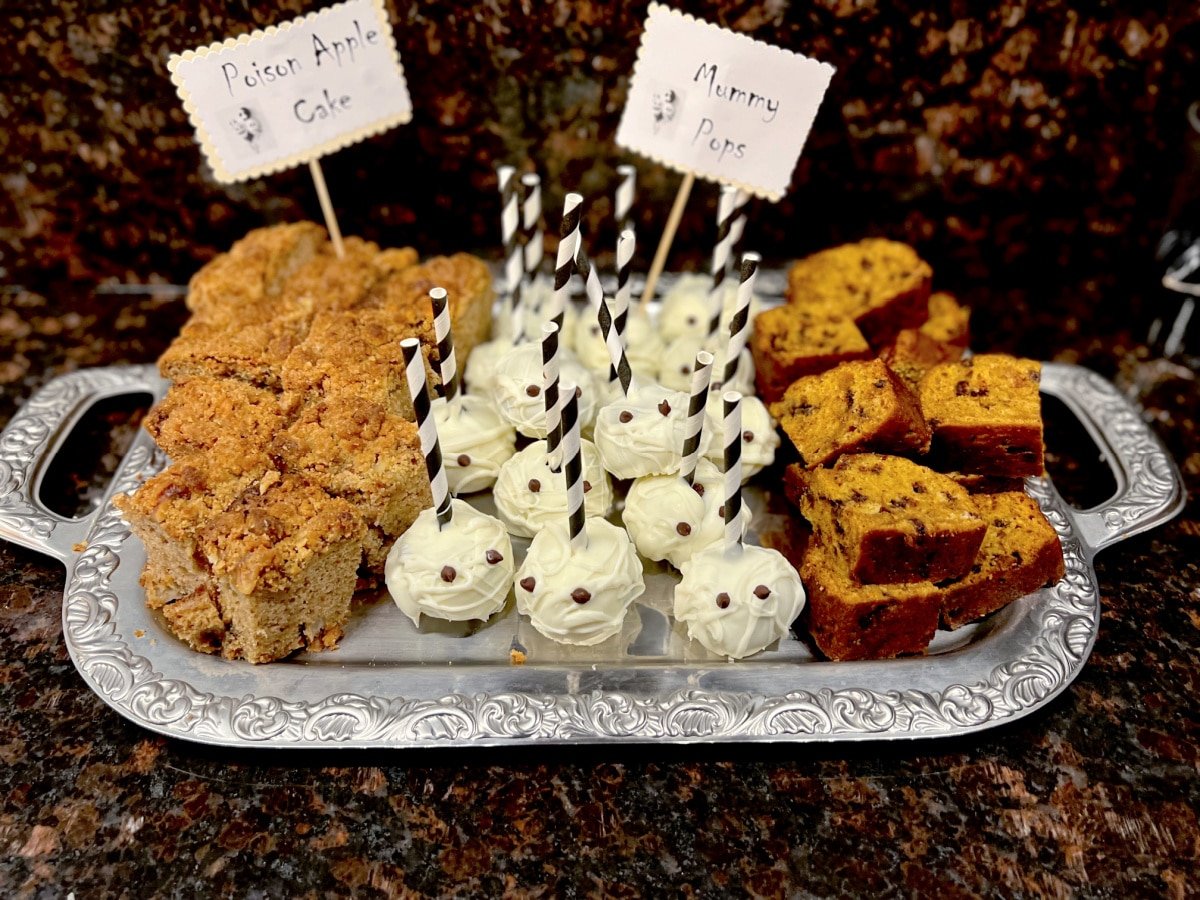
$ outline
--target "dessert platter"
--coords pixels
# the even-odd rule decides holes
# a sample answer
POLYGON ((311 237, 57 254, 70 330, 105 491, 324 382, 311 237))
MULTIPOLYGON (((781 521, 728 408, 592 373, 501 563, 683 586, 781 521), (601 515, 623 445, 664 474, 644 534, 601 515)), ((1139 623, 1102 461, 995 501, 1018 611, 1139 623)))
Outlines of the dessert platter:
POLYGON ((467 254, 421 260, 413 248, 387 249, 351 237, 336 256, 321 227, 303 222, 253 231, 195 275, 186 300, 192 317, 156 365, 86 370, 57 378, 28 401, 0 435, 0 536, 65 562, 64 640, 86 683, 121 715, 163 734, 214 744, 281 747, 419 747, 521 743, 861 740, 956 735, 1015 720, 1053 699, 1082 669, 1100 626, 1094 554, 1175 515, 1184 499, 1178 470, 1138 413, 1107 381, 1079 367, 968 352, 968 313, 948 293, 931 293, 932 271, 907 245, 875 239, 825 250, 760 279, 753 253, 726 282, 732 247, 723 228, 709 275, 668 277, 648 313, 631 304, 631 238, 622 233, 614 291, 607 291, 583 249, 576 195, 567 195, 553 282, 540 273, 540 254, 506 239, 506 290, 497 295, 489 266, 467 254), (99 399, 144 391, 156 402, 96 511, 79 520, 62 519, 38 501, 42 477, 76 421, 99 399), (1069 508, 1044 472, 1040 394, 1058 397, 1081 421, 1115 471, 1118 495, 1091 511, 1069 508))

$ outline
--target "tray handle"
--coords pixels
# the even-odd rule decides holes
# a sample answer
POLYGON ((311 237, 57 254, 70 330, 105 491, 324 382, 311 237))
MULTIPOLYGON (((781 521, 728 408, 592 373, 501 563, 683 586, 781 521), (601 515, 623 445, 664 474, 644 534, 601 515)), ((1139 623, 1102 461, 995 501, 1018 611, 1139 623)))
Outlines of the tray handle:
POLYGON ((82 416, 98 400, 145 391, 157 399, 165 392, 166 384, 151 364, 87 369, 57 377, 33 394, 0 433, 0 538, 49 555, 65 562, 76 552, 76 546, 86 539, 96 516, 105 504, 99 504, 96 511, 79 518, 67 518, 48 509, 39 499, 41 483, 48 466, 82 416))
MULTIPOLYGON (((1077 510, 1064 503, 1088 559, 1112 544, 1155 527, 1176 515, 1187 501, 1182 478, 1173 459, 1137 409, 1114 385, 1096 373, 1079 366, 1060 363, 1044 363, 1042 371, 1041 389, 1064 403, 1080 421, 1111 467, 1118 487, 1113 497, 1091 509, 1077 510)), ((1042 486, 1049 486, 1045 479, 1033 479, 1042 486)))

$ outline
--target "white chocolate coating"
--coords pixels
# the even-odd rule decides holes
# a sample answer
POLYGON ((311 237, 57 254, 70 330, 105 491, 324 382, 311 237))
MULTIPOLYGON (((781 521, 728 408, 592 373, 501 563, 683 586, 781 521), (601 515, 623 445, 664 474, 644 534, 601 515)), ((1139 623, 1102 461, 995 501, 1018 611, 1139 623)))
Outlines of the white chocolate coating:
POLYGON ((565 521, 549 525, 537 533, 516 576, 517 611, 528 616, 537 631, 556 642, 578 645, 594 645, 618 633, 630 604, 644 592, 642 566, 631 541, 624 530, 602 519, 587 519, 588 548, 580 553, 572 550, 565 521), (585 595, 578 591, 587 592, 585 602, 576 602, 585 595))
POLYGON ((712 283, 711 275, 699 273, 685 273, 680 275, 664 296, 658 318, 658 329, 663 340, 667 345, 684 334, 700 339, 708 332, 709 312, 708 296, 712 283))
MULTIPOLYGON (((595 442, 605 469, 615 477, 626 479, 678 471, 686 427, 688 395, 681 392, 668 390, 657 384, 635 384, 627 397, 619 397, 602 407, 597 414, 595 429, 595 442)), ((701 453, 707 452, 709 439, 707 435, 702 438, 701 453)))
POLYGON ((392 546, 385 563, 385 580, 389 591, 398 608, 419 627, 421 615, 451 621, 463 621, 488 618, 502 608, 513 581, 514 556, 509 536, 499 520, 475 509, 464 501, 454 499, 452 503, 452 521, 440 531, 433 507, 423 510, 412 525, 392 546), (488 560, 489 550, 501 557, 493 563, 488 560), (447 580, 448 569, 453 569, 453 579, 447 580))
MULTIPOLYGON (((776 452, 781 442, 776 423, 763 402, 757 396, 743 396, 741 412, 743 433, 741 462, 743 484, 774 461, 776 452)), ((720 394, 712 393, 707 400, 705 431, 712 433, 712 441, 704 455, 716 465, 723 466, 724 438, 724 411, 720 394)))
POLYGON ((494 484, 501 466, 515 451, 515 431, 498 413, 488 399, 477 395, 460 393, 451 403, 439 398, 432 404, 445 470, 451 492, 455 494, 471 493, 489 488, 494 484))
MULTIPOLYGON (((695 482, 702 488, 702 494, 677 474, 648 476, 634 480, 627 495, 623 515, 623 521, 640 554, 648 559, 668 561, 677 568, 697 553, 722 540, 724 536, 723 503, 723 477, 715 465, 701 458, 697 467, 695 482)), ((751 525, 751 511, 745 503, 742 508, 743 532, 751 525)))
MULTIPOLYGON (((661 360, 660 379, 664 386, 676 390, 690 391, 691 380, 697 351, 706 349, 714 355, 713 378, 720 379, 723 374, 728 345, 727 338, 709 338, 701 342, 700 338, 685 335, 675 339, 666 347, 661 360)), ((752 356, 748 348, 739 354, 738 367, 733 382, 723 385, 723 390, 735 390, 747 397, 755 393, 755 372, 752 356)))
MULTIPOLYGON (((565 522, 567 505, 564 473, 550 470, 545 441, 537 441, 518 452, 502 466, 493 491, 497 512, 512 535, 531 537, 552 523, 565 522), (535 479, 538 483, 538 491, 532 490, 530 484, 535 479)), ((583 467, 585 511, 588 517, 604 517, 612 510, 613 491, 611 482, 601 463, 598 451, 591 441, 581 440, 583 467)))
POLYGON ((738 659, 759 652, 787 634, 789 627, 804 608, 806 595, 797 572, 777 550, 747 545, 738 553, 729 553, 719 543, 695 555, 682 566, 682 579, 674 591, 674 616, 687 625, 689 636, 717 655, 738 659), (754 592, 761 588, 769 592, 761 598, 754 592))
MULTIPOLYGON (((657 376, 664 348, 662 340, 650 319, 635 309, 630 311, 625 332, 626 344, 626 356, 633 373, 643 379, 653 381, 657 376)), ((576 325, 573 345, 581 363, 600 379, 607 379, 611 363, 608 348, 603 338, 599 323, 592 317, 585 315, 580 317, 576 325)))
POLYGON ((496 373, 502 361, 514 348, 508 337, 501 337, 476 345, 469 354, 463 374, 463 383, 471 394, 490 399, 496 373))
MULTIPOLYGON (((542 349, 540 343, 525 343, 515 348, 502 359, 493 377, 492 397, 501 416, 520 433, 528 437, 545 438, 547 429, 546 422, 545 399, 543 393, 542 349)), ((572 382, 580 389, 579 414, 581 429, 590 427, 596 415, 596 394, 592 376, 573 355, 559 352, 560 384, 572 382)))

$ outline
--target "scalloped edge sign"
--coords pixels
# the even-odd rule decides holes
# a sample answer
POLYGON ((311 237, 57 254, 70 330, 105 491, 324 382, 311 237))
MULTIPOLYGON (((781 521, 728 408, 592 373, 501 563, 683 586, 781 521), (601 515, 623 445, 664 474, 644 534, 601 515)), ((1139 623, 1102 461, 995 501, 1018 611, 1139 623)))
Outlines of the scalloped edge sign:
POLYGON ((348 0, 288 22, 169 57, 168 68, 203 151, 218 180, 227 183, 247 180, 303 164, 411 120, 412 106, 390 22, 382 0, 348 0))
POLYGON ((681 172, 734 186, 775 203, 786 193, 818 109, 835 71, 833 66, 719 27, 657 3, 650 6, 616 141, 621 146, 681 172))

